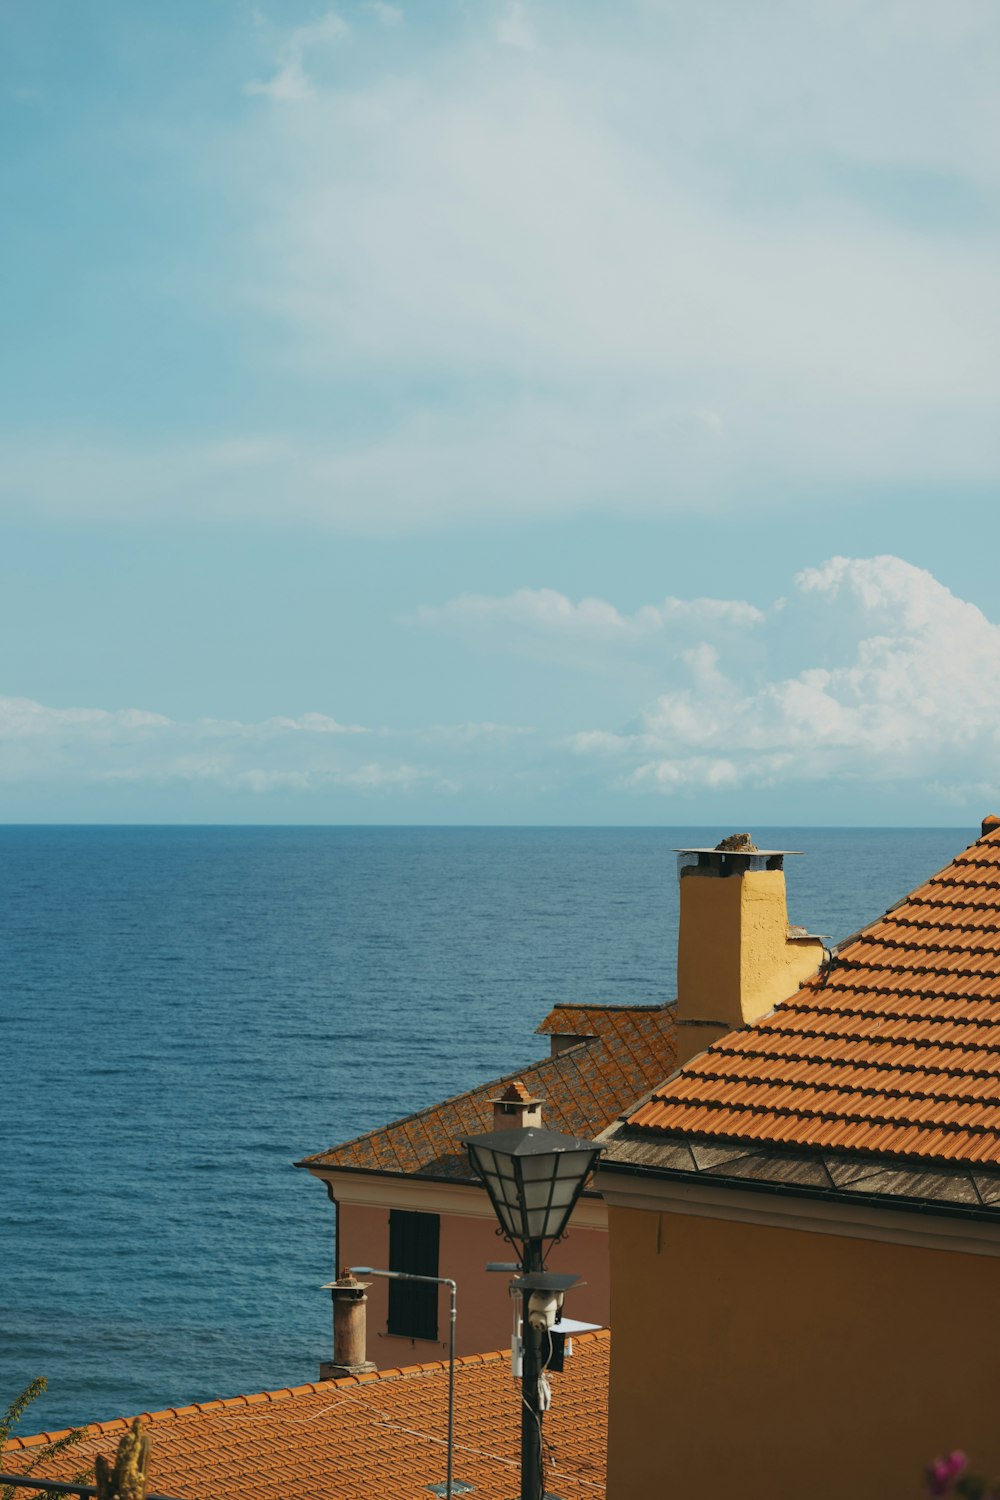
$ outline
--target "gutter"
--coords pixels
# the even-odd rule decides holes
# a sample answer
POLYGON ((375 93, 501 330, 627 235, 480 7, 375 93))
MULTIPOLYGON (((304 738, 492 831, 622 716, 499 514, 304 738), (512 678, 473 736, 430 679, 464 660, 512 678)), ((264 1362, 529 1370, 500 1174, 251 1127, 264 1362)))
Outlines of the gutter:
POLYGON ((817 1188, 794 1184, 749 1178, 733 1178, 720 1173, 699 1173, 659 1167, 644 1167, 604 1159, 599 1165, 598 1174, 672 1181, 688 1185, 714 1185, 733 1190, 754 1192, 773 1197, 784 1197, 818 1202, 860 1205, 873 1209, 914 1213, 929 1217, 944 1217, 966 1221, 1000 1224, 1000 1204, 995 1208, 948 1203, 944 1201, 817 1188))

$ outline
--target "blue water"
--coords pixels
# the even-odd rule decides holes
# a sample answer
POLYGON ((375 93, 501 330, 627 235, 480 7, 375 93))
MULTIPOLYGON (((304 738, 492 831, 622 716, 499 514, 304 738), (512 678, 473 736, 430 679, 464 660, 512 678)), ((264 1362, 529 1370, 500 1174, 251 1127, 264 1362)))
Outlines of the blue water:
MULTIPOLYGON (((329 1302, 318 1286, 332 1273, 332 1212, 322 1187, 291 1161, 542 1055, 548 1049, 532 1030, 556 1000, 656 1003, 673 998, 677 910, 674 845, 713 843, 729 829, 104 828, 0 827, 0 1085, 4 1136, 0 1172, 0 1400, 43 1373, 51 1387, 26 1424, 31 1431, 312 1379, 329 1350, 329 1302)), ((803 849, 808 857, 788 862, 791 919, 837 939, 870 920, 968 843, 978 830, 755 830, 758 844, 803 849)))

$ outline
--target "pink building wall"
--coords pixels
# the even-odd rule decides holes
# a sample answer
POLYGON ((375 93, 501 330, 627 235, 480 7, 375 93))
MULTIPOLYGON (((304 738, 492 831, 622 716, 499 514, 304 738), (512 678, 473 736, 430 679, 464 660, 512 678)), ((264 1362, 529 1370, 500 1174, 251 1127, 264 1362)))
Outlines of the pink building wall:
MULTIPOLYGON (((513 1303, 507 1292, 510 1276, 483 1270, 487 1261, 514 1261, 515 1250, 495 1233, 495 1219, 441 1214, 439 1273, 457 1281, 456 1352, 461 1355, 511 1347, 513 1303)), ((565 1316, 605 1326, 609 1321, 608 1237, 605 1230, 571 1227, 567 1239, 552 1248, 547 1260, 548 1270, 578 1273, 588 1285, 570 1291, 566 1297, 565 1316)), ((368 1292, 367 1357, 381 1368, 432 1361, 446 1356, 448 1344, 448 1288, 440 1288, 437 1343, 387 1333, 388 1299, 386 1281, 374 1277, 368 1292)), ((341 1203, 338 1208, 338 1252, 341 1266, 362 1265, 387 1268, 389 1251, 389 1208, 341 1203)))

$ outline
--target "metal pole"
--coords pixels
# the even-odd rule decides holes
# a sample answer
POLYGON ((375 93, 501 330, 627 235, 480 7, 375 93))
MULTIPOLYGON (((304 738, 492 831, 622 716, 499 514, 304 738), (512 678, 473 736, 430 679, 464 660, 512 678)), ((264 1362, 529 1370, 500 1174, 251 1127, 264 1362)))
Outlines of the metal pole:
POLYGON ((448 1418, 446 1493, 447 1500, 453 1500, 454 1401, 455 1379, 455 1347, 457 1282, 451 1278, 436 1277, 412 1273, 356 1266, 349 1268, 351 1275, 371 1275, 388 1279, 412 1281, 448 1286, 450 1291, 448 1418))
MULTIPOLYGON (((529 1321, 530 1292, 522 1292, 522 1359, 521 1466, 521 1500, 544 1500, 539 1384, 542 1366, 541 1351, 542 1337, 541 1330, 532 1327, 529 1321)), ((543 1269, 541 1240, 531 1240, 524 1243, 523 1272, 530 1274, 543 1269)))
POLYGON ((450 1290, 449 1370, 448 1421, 447 1459, 447 1500, 452 1500, 453 1492, 454 1411, 455 1353, 456 1313, 456 1282, 452 1279, 448 1282, 450 1290))

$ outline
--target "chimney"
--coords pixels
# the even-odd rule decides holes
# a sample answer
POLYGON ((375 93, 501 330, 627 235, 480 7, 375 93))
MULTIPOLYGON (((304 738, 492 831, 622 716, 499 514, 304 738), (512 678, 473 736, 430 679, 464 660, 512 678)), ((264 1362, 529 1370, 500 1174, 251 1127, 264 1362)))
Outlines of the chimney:
POLYGON ((542 1099, 532 1098, 522 1081, 515 1078, 498 1098, 489 1101, 493 1106, 493 1129, 497 1131, 532 1127, 542 1128, 542 1099))
POLYGON ((378 1367, 366 1358, 366 1289, 371 1283, 358 1281, 345 1267, 340 1279, 323 1287, 331 1291, 333 1312, 334 1360, 320 1362, 320 1380, 332 1380, 373 1371, 378 1367))
POLYGON ((680 884, 680 920, 677 986, 678 1066, 684 1063, 724 1035, 759 1018, 795 991, 799 984, 819 968, 825 952, 821 939, 788 924, 783 860, 792 850, 758 850, 747 833, 729 836, 714 848, 677 849, 680 884))

